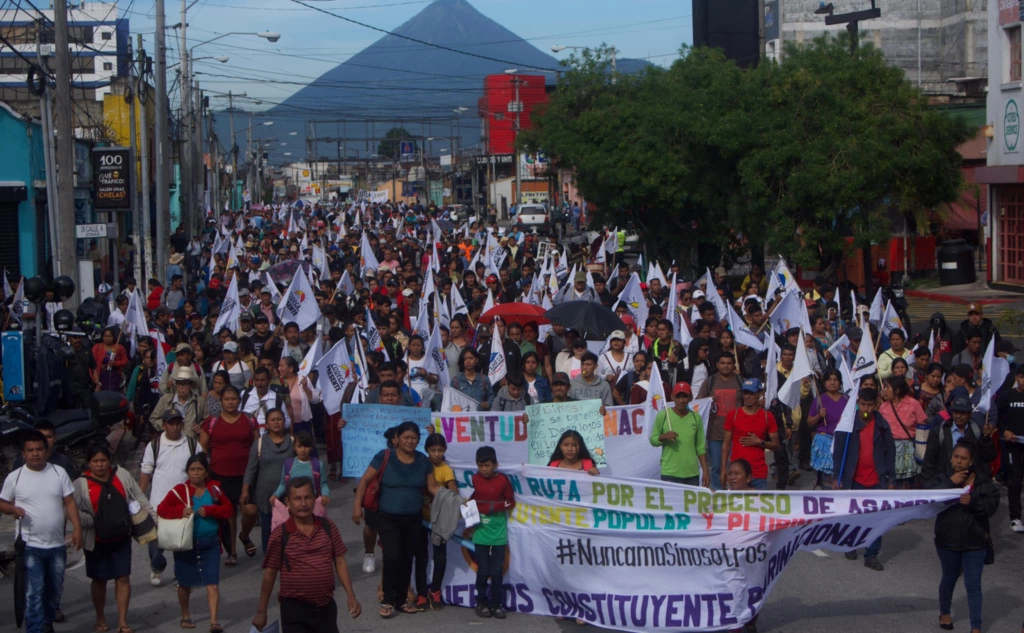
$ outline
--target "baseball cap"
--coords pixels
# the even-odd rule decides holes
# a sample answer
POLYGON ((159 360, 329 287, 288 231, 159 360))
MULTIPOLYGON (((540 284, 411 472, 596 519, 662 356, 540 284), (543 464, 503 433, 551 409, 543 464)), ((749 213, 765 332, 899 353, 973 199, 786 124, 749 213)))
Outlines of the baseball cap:
POLYGON ((951 411, 958 412, 968 412, 972 411, 972 407, 970 399, 964 396, 959 396, 953 399, 951 406, 951 411))
POLYGON ((587 276, 585 271, 577 271, 575 275, 574 281, 577 282, 585 281, 587 280, 587 276))
POLYGON ((252 321, 254 317, 252 313, 248 311, 243 311, 239 317, 240 321, 252 321))
POLYGON ((762 389, 762 384, 758 379, 754 378, 749 378, 743 382, 741 387, 741 391, 753 393, 759 393, 762 389))
POLYGON ((557 383, 566 384, 571 384, 569 377, 565 372, 558 372, 553 375, 552 384, 559 384, 557 383))
POLYGON ((173 406, 167 409, 163 414, 161 420, 164 423, 176 423, 174 422, 182 423, 184 422, 182 414, 173 406))
POLYGON ((701 289, 700 291, 699 289, 694 291, 692 296, 694 300, 705 298, 705 294, 701 289))
POLYGON ((238 349, 238 344, 234 341, 229 341, 223 345, 223 351, 229 351, 227 352, 237 353, 238 349))
POLYGON ((255 316, 254 322, 264 322, 269 323, 269 318, 264 314, 260 314, 255 316))
POLYGON ((249 296, 250 292, 248 288, 241 288, 243 289, 239 289, 238 293, 240 297, 245 296, 249 296))
POLYGON ((805 306, 810 307, 814 306, 817 302, 812 299, 807 298, 809 299, 805 299, 805 306))
POLYGON ((967 312, 969 314, 975 312, 979 314, 983 314, 983 310, 981 304, 977 303, 972 303, 968 305, 967 312))
POLYGON ((490 275, 486 278, 485 283, 497 283, 498 281, 497 277, 494 274, 490 275))
POLYGON ((191 353, 192 349, 188 343, 181 342, 174 349, 175 354, 186 352, 191 353))
POLYGON ((846 335, 850 341, 860 341, 863 337, 863 331, 860 327, 856 326, 850 326, 846 331, 846 335))
POLYGON ((721 266, 720 266, 715 269, 715 274, 724 277, 728 274, 725 268, 721 266))
POLYGON ((632 316, 627 314, 622 316, 621 319, 624 325, 629 326, 635 328, 636 324, 632 316))
POLYGON ((610 335, 609 339, 612 340, 614 339, 625 340, 625 333, 621 330, 614 330, 610 335))
POLYGON ((995 347, 995 353, 1014 353, 1020 349, 1016 348, 1012 342, 1004 339, 998 342, 995 347))
POLYGON ((692 390, 690 384, 686 382, 678 382, 673 386, 672 393, 673 397, 678 394, 683 393, 692 396, 692 390))

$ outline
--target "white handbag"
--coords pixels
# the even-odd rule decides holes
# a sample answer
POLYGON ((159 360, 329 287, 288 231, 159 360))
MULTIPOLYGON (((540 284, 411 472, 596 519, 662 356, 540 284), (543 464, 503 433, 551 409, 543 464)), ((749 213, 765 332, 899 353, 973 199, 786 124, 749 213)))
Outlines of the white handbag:
MULTIPOLYGON (((157 524, 158 543, 160 548, 168 551, 177 552, 193 550, 193 526, 195 514, 193 513, 183 519, 171 519, 161 518, 157 524)), ((181 500, 183 505, 187 505, 175 488, 171 491, 181 500)))

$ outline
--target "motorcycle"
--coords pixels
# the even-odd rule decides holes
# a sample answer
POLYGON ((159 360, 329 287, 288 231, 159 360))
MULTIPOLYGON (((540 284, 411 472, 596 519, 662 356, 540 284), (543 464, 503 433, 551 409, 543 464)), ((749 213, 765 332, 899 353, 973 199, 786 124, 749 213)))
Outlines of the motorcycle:
POLYGON ((88 409, 63 409, 37 418, 26 409, 5 405, 0 411, 0 474, 5 477, 11 470, 19 452, 22 439, 25 433, 34 430, 36 420, 45 420, 53 424, 56 436, 53 450, 66 455, 76 473, 85 470, 88 448, 95 443, 105 443, 113 428, 123 424, 127 417, 128 403, 124 395, 110 391, 99 391, 91 395, 88 409))

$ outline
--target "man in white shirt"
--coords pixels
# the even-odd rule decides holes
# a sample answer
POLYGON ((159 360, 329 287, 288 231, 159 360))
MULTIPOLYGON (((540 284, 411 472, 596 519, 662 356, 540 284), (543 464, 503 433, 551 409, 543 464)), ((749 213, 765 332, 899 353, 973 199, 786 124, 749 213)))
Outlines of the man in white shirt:
POLYGON ((125 319, 125 313, 127 310, 129 299, 126 295, 119 295, 116 300, 116 308, 109 316, 107 322, 107 327, 120 326, 125 319))
MULTIPOLYGON (((152 490, 147 494, 153 507, 152 516, 156 516, 155 508, 160 504, 173 487, 187 481, 186 466, 190 457, 203 451, 196 439, 184 436, 184 420, 182 414, 175 408, 171 407, 164 412, 162 418, 163 432, 145 447, 139 481, 140 488, 144 491, 152 484, 152 490)), ((167 561, 157 542, 153 541, 148 544, 151 567, 151 585, 160 587, 162 571, 167 567, 167 561)))
POLYGON ((291 418, 289 408, 290 397, 270 389, 272 378, 270 370, 265 367, 258 367, 254 372, 252 381, 253 387, 242 391, 240 408, 257 422, 261 435, 265 434, 266 412, 277 407, 284 412, 285 424, 285 429, 291 429, 291 418))
POLYGON ((82 530, 70 480, 65 470, 47 462, 48 446, 45 436, 37 430, 26 434, 22 442, 22 456, 26 465, 11 472, 5 480, 0 495, 0 511, 18 518, 18 531, 25 542, 26 597, 25 626, 26 633, 43 633, 51 630, 62 595, 66 560, 65 521, 69 519, 73 526, 71 543, 77 550, 82 548, 82 530))

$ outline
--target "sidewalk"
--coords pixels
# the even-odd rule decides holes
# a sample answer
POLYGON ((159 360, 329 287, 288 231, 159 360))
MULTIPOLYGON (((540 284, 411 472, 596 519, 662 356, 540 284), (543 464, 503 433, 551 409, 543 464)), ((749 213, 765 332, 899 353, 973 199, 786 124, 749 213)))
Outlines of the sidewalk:
POLYGON ((1002 304, 1024 302, 1024 294, 1003 290, 991 289, 983 278, 971 284, 941 286, 934 282, 912 290, 908 288, 905 292, 906 296, 910 297, 961 304, 979 303, 985 305, 1002 304))

